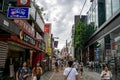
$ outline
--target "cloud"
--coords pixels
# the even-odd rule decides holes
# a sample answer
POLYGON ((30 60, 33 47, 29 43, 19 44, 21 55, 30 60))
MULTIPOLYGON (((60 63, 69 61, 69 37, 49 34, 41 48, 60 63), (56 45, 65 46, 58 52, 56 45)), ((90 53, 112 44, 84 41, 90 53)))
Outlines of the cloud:
MULTIPOLYGON (((55 37, 59 37, 59 43, 58 48, 61 49, 64 45, 65 47, 65 44, 66 40, 70 40, 71 34, 72 25, 74 24, 74 17, 75 15, 79 15, 80 13, 81 8, 82 10, 83 3, 86 1, 84 0, 36 0, 37 4, 42 7, 43 7, 44 11, 42 12, 46 14, 43 16, 46 21, 46 22, 50 22, 52 25, 52 31, 51 31, 55 37)), ((88 0, 87 0, 86 6, 85 7, 82 13, 82 14, 86 14, 89 9, 90 5, 90 1, 88 0)))

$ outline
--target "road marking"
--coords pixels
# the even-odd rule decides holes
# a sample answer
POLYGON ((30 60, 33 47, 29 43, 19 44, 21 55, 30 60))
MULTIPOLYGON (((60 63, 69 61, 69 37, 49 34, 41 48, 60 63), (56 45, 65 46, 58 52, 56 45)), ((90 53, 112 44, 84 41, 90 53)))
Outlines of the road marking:
POLYGON ((52 79, 55 73, 55 71, 49 79, 50 80, 52 79))

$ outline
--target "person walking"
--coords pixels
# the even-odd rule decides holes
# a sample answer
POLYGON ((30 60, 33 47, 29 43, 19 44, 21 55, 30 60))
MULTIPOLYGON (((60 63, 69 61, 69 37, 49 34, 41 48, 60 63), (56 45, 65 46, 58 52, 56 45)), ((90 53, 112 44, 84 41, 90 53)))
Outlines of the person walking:
POLYGON ((74 69, 75 67, 78 72, 78 68, 79 64, 77 60, 75 60, 73 64, 74 65, 74 69))
POLYGON ((56 59, 55 66, 55 71, 58 72, 59 72, 59 70, 58 61, 56 59))
POLYGON ((35 80, 40 80, 41 76, 41 75, 43 72, 41 66, 40 68, 40 63, 38 61, 38 64, 37 62, 35 66, 32 70, 32 79, 35 80))
POLYGON ((80 62, 79 66, 80 74, 80 78, 82 78, 83 74, 83 62, 80 62))
POLYGON ((101 76, 100 74, 102 80, 111 80, 112 76, 111 70, 110 72, 107 66, 105 66, 103 71, 101 72, 101 76))
POLYGON ((68 67, 66 68, 65 69, 63 73, 64 77, 64 80, 78 80, 78 73, 76 69, 74 68, 73 67, 73 61, 68 61, 68 67))
POLYGON ((27 63, 24 61, 22 65, 22 67, 20 67, 16 73, 16 80, 30 80, 30 76, 31 74, 30 70, 27 66, 27 63))

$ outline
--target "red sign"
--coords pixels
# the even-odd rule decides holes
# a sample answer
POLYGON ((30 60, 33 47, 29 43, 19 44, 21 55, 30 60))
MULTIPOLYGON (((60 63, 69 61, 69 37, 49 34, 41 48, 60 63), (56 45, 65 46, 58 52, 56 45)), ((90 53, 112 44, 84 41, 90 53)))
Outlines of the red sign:
POLYGON ((14 21, 18 26, 19 28, 20 26, 20 30, 21 29, 25 32, 33 37, 35 36, 35 30, 26 20, 14 19, 14 21))
POLYGON ((44 32, 46 33, 50 33, 51 24, 45 24, 44 27, 44 32))
POLYGON ((23 8, 23 6, 28 7, 30 6, 30 0, 17 0, 17 4, 18 6, 22 6, 23 8))

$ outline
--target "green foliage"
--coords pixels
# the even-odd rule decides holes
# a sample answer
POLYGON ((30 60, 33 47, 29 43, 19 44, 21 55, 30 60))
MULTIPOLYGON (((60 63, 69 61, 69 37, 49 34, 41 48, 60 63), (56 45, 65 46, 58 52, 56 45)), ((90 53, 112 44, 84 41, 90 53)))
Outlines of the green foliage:
POLYGON ((94 27, 94 23, 88 24, 89 25, 82 23, 84 22, 77 22, 79 23, 75 26, 75 30, 74 41, 75 48, 78 49, 78 47, 80 51, 81 50, 85 47, 86 42, 88 41, 90 37, 95 31, 94 27))

